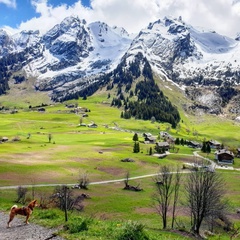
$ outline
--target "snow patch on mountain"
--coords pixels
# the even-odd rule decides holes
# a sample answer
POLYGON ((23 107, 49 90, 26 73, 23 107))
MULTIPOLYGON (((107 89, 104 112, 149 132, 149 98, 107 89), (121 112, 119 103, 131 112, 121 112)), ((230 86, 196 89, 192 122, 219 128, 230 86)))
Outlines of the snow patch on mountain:
POLYGON ((22 31, 18 33, 17 33, 12 36, 12 38, 14 41, 17 47, 17 51, 19 51, 24 48, 33 46, 39 43, 40 42, 40 38, 39 31, 22 31))
POLYGON ((166 79, 176 82, 179 86, 190 85, 190 84, 199 85, 210 84, 217 85, 227 81, 235 85, 240 85, 240 48, 239 41, 219 34, 211 30, 206 31, 199 28, 195 28, 183 22, 181 17, 177 19, 169 17, 166 17, 148 25, 148 27, 142 30, 139 34, 133 41, 129 50, 126 54, 128 61, 132 61, 137 52, 141 52, 148 60, 156 72, 166 79))
POLYGON ((132 38, 123 28, 111 27, 104 23, 98 22, 87 24, 85 20, 81 20, 74 17, 68 17, 48 31, 45 35, 39 37, 39 32, 28 31, 15 34, 12 39, 16 46, 15 51, 20 51, 26 47, 38 50, 39 56, 28 63, 24 68, 28 76, 33 76, 37 77, 37 81, 36 86, 42 86, 42 90, 48 81, 54 83, 63 76, 64 80, 61 80, 63 84, 84 76, 88 76, 104 72, 110 71, 115 68, 130 45, 132 38))

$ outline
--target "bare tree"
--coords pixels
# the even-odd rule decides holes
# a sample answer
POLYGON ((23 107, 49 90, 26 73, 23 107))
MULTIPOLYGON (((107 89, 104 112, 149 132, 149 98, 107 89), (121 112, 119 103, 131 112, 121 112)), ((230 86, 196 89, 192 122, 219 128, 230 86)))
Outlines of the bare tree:
POLYGON ((33 179, 32 181, 32 199, 35 199, 35 187, 34 184, 35 186, 35 181, 33 179))
POLYGON ((171 200, 172 194, 174 190, 172 183, 173 179, 173 174, 174 173, 170 172, 170 168, 166 166, 162 166, 164 167, 161 167, 159 172, 154 180, 156 182, 156 186, 157 186, 156 192, 153 197, 155 208, 158 214, 161 216, 163 224, 163 229, 167 229, 167 215, 169 208, 169 207, 171 200))
POLYGON ((80 211, 83 209, 82 201, 88 197, 84 196, 87 194, 83 194, 76 196, 74 195, 73 190, 65 185, 61 185, 63 186, 57 186, 54 191, 54 192, 51 197, 52 203, 53 203, 59 208, 64 211, 65 211, 65 219, 67 222, 67 212, 68 210, 72 210, 74 209, 80 211))
POLYGON ((20 186, 18 186, 17 191, 17 197, 18 195, 16 202, 19 203, 23 203, 24 205, 26 198, 26 194, 28 190, 27 188, 20 186))
POLYGON ((80 174, 79 181, 78 179, 79 184, 79 188, 84 189, 86 189, 87 191, 89 183, 88 174, 86 172, 81 175, 81 172, 80 174))
POLYGON ((226 204, 222 201, 224 194, 224 184, 223 180, 219 174, 210 172, 207 172, 203 170, 198 170, 200 171, 195 171, 190 173, 185 185, 185 187, 187 198, 187 204, 190 209, 192 221, 191 225, 191 229, 195 234, 200 235, 200 228, 202 223, 204 219, 206 219, 211 216, 217 218, 223 213, 226 208, 226 204))
POLYGON ((174 192, 173 202, 172 219, 172 228, 174 228, 174 223, 176 219, 176 208, 178 203, 179 197, 179 192, 181 181, 181 176, 179 168, 178 168, 176 173, 175 175, 174 184, 174 188, 173 192, 174 192))
POLYGON ((125 188, 128 188, 129 186, 129 181, 130 175, 129 170, 126 174, 124 182, 125 186, 125 188))
POLYGON ((144 189, 140 188, 140 182, 137 186, 133 186, 129 184, 130 176, 129 170, 126 174, 124 182, 125 186, 123 189, 126 190, 137 191, 141 191, 144 189))

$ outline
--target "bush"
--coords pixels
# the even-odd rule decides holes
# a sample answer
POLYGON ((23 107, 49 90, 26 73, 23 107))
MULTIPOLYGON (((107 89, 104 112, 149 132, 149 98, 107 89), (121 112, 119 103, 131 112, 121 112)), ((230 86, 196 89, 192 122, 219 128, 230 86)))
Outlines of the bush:
POLYGON ((87 231, 89 227, 89 225, 92 221, 92 219, 88 218, 87 218, 76 217, 72 219, 67 223, 66 223, 64 227, 65 227, 65 229, 69 231, 69 233, 73 234, 74 233, 78 233, 83 231, 87 231))
POLYGON ((38 214, 39 218, 42 219, 52 219, 50 220, 57 219, 59 217, 59 213, 56 212, 58 211, 50 210, 42 210, 44 211, 40 211, 38 214))
POLYGON ((119 240, 148 240, 149 238, 144 231, 144 225, 131 221, 127 221, 129 222, 124 223, 122 228, 116 239, 119 240))

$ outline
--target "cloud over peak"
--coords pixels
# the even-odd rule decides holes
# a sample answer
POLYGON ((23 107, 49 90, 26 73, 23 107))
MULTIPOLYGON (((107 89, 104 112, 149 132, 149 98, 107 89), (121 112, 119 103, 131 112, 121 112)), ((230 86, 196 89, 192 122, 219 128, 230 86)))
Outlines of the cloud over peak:
MULTIPOLYGON (((183 20, 189 24, 209 29, 213 29, 221 34, 235 36, 240 30, 238 24, 240 20, 240 0, 235 0, 231 1, 227 0, 200 0, 196 1, 188 0, 132 0, 91 0, 89 8, 82 5, 82 1, 61 1, 66 3, 59 4, 54 6, 50 4, 48 0, 31 0, 32 6, 36 14, 36 16, 29 20, 19 23, 19 30, 34 30, 38 29, 43 33, 45 32, 68 16, 73 15, 77 16, 81 19, 86 19, 87 22, 102 21, 111 26, 115 26, 123 27, 130 33, 138 33, 141 29, 146 27, 149 23, 169 15, 176 17, 182 16, 183 20), (71 6, 67 3, 72 2, 71 6)), ((17 4, 15 0, 0 0, 0 2, 13 6, 17 4)))

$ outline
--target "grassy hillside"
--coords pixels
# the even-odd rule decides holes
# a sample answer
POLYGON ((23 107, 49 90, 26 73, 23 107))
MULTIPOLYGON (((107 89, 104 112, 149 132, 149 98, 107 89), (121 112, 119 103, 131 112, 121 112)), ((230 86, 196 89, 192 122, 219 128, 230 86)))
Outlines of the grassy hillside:
MULTIPOLYGON (((154 145, 142 144, 143 138, 141 133, 149 132, 158 137, 160 131, 168 131, 172 136, 201 142, 204 138, 217 140, 231 147, 239 147, 239 125, 233 122, 217 116, 200 116, 186 115, 182 109, 182 105, 186 99, 180 94, 173 93, 174 86, 166 85, 162 89, 180 110, 182 121, 177 129, 171 129, 168 124, 154 122, 120 118, 121 109, 110 107, 111 99, 107 99, 108 93, 103 89, 85 101, 81 99, 69 101, 61 104, 51 104, 47 96, 39 95, 32 90, 33 98, 26 100, 25 96, 16 102, 12 94, 0 97, 0 104, 11 109, 1 112, 0 131, 0 137, 8 137, 9 141, 0 145, 0 186, 14 185, 18 186, 26 184, 33 186, 37 184, 75 184, 83 173, 87 173, 90 182, 106 180, 123 179, 128 171, 131 177, 139 176, 158 172, 160 166, 166 165, 174 167, 181 166, 185 162, 193 162, 197 159, 192 155, 193 149, 180 146, 178 154, 171 154, 163 159, 148 155, 150 147, 154 148, 154 145), (73 104, 90 110, 87 117, 82 117, 82 113, 71 113, 72 108, 67 108, 65 104, 73 104), (133 136, 135 132, 139 133, 140 147, 140 153, 133 153, 133 136), (47 104, 45 112, 39 112, 33 106, 47 104), (95 123, 99 126, 95 128, 79 126, 80 121, 86 124, 95 123), (125 158, 133 158, 135 162, 124 163, 120 161, 125 158), (15 107, 19 113, 10 114, 15 107), (17 138, 21 141, 11 141, 17 138), (33 109, 28 109, 30 104, 33 109)), ((89 223, 89 230, 78 235, 68 235, 68 239, 112 239, 105 237, 112 232, 120 230, 124 220, 133 220, 144 224, 148 233, 155 239, 187 239, 187 237, 167 232, 160 231, 162 226, 159 215, 155 213, 152 204, 152 195, 155 189, 152 177, 130 181, 132 185, 140 185, 145 191, 140 192, 123 191, 124 182, 101 185, 90 185, 87 192, 92 198, 84 201, 84 210, 80 215, 86 218, 90 216, 94 218, 93 222, 89 223)), ((232 219, 239 225, 239 220, 234 214, 239 205, 239 197, 240 187, 237 183, 240 175, 238 171, 222 171, 226 184, 227 195, 230 201, 230 210, 232 219)), ((62 212, 52 213, 54 217, 46 217, 42 210, 38 209, 34 214, 35 221, 54 226, 63 224, 64 216, 62 212)), ((16 190, 0 190, 0 208, 7 211, 16 198, 16 190)), ((38 199, 45 198, 53 192, 53 187, 35 188, 35 195, 38 199)), ((189 228, 190 221, 187 215, 187 209, 184 207, 179 210, 179 224, 189 228)), ((220 239, 229 239, 228 234, 222 233, 220 239)), ((32 198, 32 189, 28 188, 28 199, 32 198)), ((240 160, 236 159, 235 166, 240 167, 240 160)), ((83 190, 76 190, 76 194, 81 194, 83 190)), ((74 219, 75 215, 70 213, 70 219, 74 219)))

